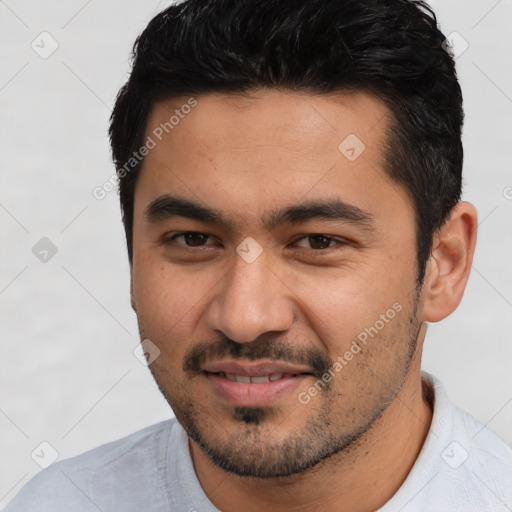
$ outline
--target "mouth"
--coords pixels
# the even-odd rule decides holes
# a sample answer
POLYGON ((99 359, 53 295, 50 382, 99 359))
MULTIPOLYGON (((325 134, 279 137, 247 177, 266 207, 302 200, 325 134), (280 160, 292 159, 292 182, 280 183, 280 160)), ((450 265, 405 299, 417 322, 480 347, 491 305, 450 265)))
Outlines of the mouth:
POLYGON ((233 382, 243 383, 247 384, 254 383, 263 383, 274 382, 278 381, 282 379, 286 379, 298 377, 302 375, 312 375, 308 373, 293 374, 289 373, 273 373, 265 375, 252 376, 248 375, 238 375, 230 373, 222 372, 205 372, 212 375, 216 375, 220 377, 225 378, 233 382))
POLYGON ((202 374, 213 391, 221 400, 233 406, 244 407, 263 407, 272 405, 289 396, 307 379, 314 376, 308 369, 284 363, 266 362, 244 364, 233 362, 223 362, 211 363, 204 366, 202 374))

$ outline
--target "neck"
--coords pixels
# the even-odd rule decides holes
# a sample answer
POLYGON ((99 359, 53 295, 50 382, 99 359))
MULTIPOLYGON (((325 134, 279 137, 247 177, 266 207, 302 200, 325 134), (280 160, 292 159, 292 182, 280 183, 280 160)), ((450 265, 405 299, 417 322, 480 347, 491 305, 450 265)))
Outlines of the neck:
POLYGON ((320 511, 325 512, 347 510, 354 512, 367 512, 374 511, 384 505, 397 491, 405 480, 419 454, 429 430, 432 416, 432 409, 423 396, 419 360, 411 364, 411 368, 399 394, 367 432, 347 449, 323 461, 305 472, 285 478, 271 479, 244 478, 226 472, 215 465, 194 442, 190 440, 190 449, 196 473, 203 489, 212 503, 223 512, 254 512, 270 509, 276 512, 287 511, 320 511))

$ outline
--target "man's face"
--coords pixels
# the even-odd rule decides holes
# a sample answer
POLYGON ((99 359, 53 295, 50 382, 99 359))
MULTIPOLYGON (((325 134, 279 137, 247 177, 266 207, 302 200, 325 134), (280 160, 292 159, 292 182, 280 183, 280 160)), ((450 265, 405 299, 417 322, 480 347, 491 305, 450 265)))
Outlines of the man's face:
POLYGON ((170 128, 169 120, 188 98, 158 103, 150 115, 146 134, 157 143, 147 154, 136 186, 133 232, 132 301, 137 313, 141 338, 151 340, 161 352, 150 366, 157 383, 186 430, 218 466, 241 475, 272 477, 297 473, 339 451, 364 434, 396 396, 407 376, 420 323, 421 305, 415 286, 417 273, 414 209, 405 189, 391 180, 383 170, 385 132, 390 114, 382 102, 364 93, 315 96, 271 90, 258 90, 250 98, 217 94, 199 96, 195 107, 181 109, 170 128))

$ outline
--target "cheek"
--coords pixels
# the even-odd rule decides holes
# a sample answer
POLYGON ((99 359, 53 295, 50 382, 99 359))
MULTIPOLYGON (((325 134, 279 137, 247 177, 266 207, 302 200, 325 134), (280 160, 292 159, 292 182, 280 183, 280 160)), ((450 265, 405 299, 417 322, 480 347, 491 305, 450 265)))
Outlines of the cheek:
POLYGON ((364 338, 365 330, 375 326, 385 334, 392 327, 396 327, 395 317, 402 318, 403 312, 397 315, 397 309, 403 311, 410 298, 408 294, 412 274, 407 269, 402 273, 385 271, 378 265, 364 265, 364 268, 352 268, 335 275, 331 274, 324 279, 320 276, 299 277, 295 279, 294 293, 301 307, 311 323, 311 327, 333 357, 342 354, 349 348, 352 341, 360 335, 364 338))
POLYGON ((197 274, 178 268, 173 268, 168 264, 160 262, 152 262, 148 259, 140 258, 137 262, 134 258, 133 277, 133 291, 141 333, 159 345, 162 350, 178 350, 180 345, 170 342, 176 339, 187 339, 198 322, 198 316, 203 305, 208 287, 204 280, 197 274))

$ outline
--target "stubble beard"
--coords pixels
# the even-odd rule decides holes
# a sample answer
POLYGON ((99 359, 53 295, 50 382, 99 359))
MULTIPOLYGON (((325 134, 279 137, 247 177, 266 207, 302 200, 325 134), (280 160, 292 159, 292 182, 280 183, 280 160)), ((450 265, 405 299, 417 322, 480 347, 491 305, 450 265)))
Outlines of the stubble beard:
POLYGON ((374 372, 375 378, 387 387, 387 392, 373 409, 352 428, 348 431, 339 428, 339 420, 332 410, 340 392, 334 387, 327 387, 321 391, 323 398, 319 412, 314 416, 309 416, 302 427, 287 433, 284 438, 273 442, 273 432, 285 418, 277 407, 233 407, 231 411, 232 419, 236 427, 229 433, 220 428, 206 407, 198 403, 188 390, 186 383, 176 381, 168 370, 155 362, 150 368, 157 385, 176 415, 177 419, 188 435, 204 452, 217 467, 242 477, 262 478, 266 479, 292 476, 303 472, 341 452, 345 452, 364 439, 365 435, 399 394, 406 379, 416 350, 417 336, 422 322, 417 319, 418 299, 416 295, 405 324, 395 335, 402 337, 404 349, 401 359, 401 365, 396 368, 393 374, 386 376, 387 382, 374 372), (214 437, 208 435, 208 424, 217 426, 221 433, 214 437))

